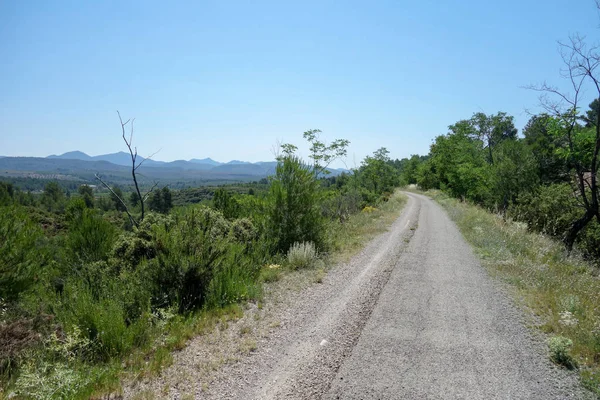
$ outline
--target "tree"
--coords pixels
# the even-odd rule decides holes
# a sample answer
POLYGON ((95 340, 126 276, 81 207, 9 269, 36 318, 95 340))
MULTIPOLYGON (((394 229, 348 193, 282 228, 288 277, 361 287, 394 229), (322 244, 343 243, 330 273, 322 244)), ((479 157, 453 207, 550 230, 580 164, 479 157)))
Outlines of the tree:
POLYGON ((46 206, 48 210, 52 210, 64 205, 66 196, 64 191, 57 182, 53 181, 46 184, 42 196, 42 203, 46 206))
POLYGON ((236 200, 231 193, 221 187, 215 191, 214 195, 213 200, 214 207, 222 213, 225 218, 229 219, 233 219, 238 217, 239 211, 239 205, 236 200))
POLYGON ((318 249, 322 249, 324 245, 325 223, 319 205, 319 185, 311 168, 307 166, 296 155, 288 155, 279 158, 275 174, 272 179, 269 195, 268 224, 269 237, 275 239, 274 247, 276 251, 284 253, 296 242, 313 242, 318 249))
POLYGON ((389 157, 389 152, 384 146, 374 152, 372 156, 367 156, 363 161, 358 173, 366 188, 367 188, 377 195, 380 195, 387 191, 391 191, 399 182, 399 175, 397 171, 393 166, 392 162, 389 157))
POLYGON ((124 199, 124 196, 122 191, 120 187, 116 186, 114 186, 111 193, 110 194, 111 201, 112 201, 115 209, 122 212, 126 211, 126 207, 125 206, 120 199, 124 199))
POLYGON ((350 143, 349 140, 343 139, 335 139, 332 143, 328 144, 320 139, 321 130, 317 129, 311 129, 303 133, 304 138, 310 143, 310 157, 313 161, 312 169, 315 176, 316 177, 329 174, 328 167, 332 162, 347 155, 347 148, 350 143))
POLYGON ((595 98, 589 105, 589 109, 586 113, 582 118, 586 125, 586 127, 592 127, 596 125, 597 124, 598 116, 599 112, 600 114, 600 102, 598 98, 595 98))
MULTIPOLYGON (((565 159, 569 167, 574 171, 576 192, 583 210, 582 215, 572 223, 564 238, 565 246, 570 252, 578 235, 594 218, 600 223, 600 207, 597 177, 600 148, 600 113, 594 112, 593 103, 591 112, 586 116, 595 118, 595 121, 588 121, 590 128, 582 129, 578 122, 581 118, 580 111, 580 106, 584 89, 591 89, 595 94, 594 98, 600 98, 600 54, 597 46, 588 47, 583 38, 578 35, 572 35, 566 43, 559 42, 560 54, 564 64, 563 76, 568 80, 571 88, 570 92, 562 91, 545 83, 539 86, 532 86, 528 88, 542 92, 540 103, 547 112, 554 117, 552 121, 551 133, 561 140, 566 141, 566 147, 559 152, 565 159)), ((600 10, 600 1, 597 5, 600 10)))
POLYGON ((491 115, 489 116, 484 113, 479 112, 474 114, 470 121, 475 137, 483 142, 485 148, 488 152, 488 162, 493 165, 494 161, 494 157, 493 152, 494 148, 504 140, 515 139, 517 136, 517 130, 514 126, 513 117, 503 112, 499 112, 495 115, 491 115))
POLYGON ((535 159, 530 149, 526 146, 524 142, 519 140, 507 140, 498 145, 496 151, 496 160, 494 164, 490 166, 491 170, 490 176, 491 190, 491 197, 489 201, 489 206, 499 207, 501 211, 506 211, 509 205, 515 202, 520 194, 534 190, 538 183, 538 177, 535 163, 535 159))
POLYGON ((155 191, 150 198, 148 205, 150 210, 161 213, 166 214, 171 210, 172 206, 172 196, 170 191, 168 187, 164 187, 159 191, 155 191))
POLYGON ((552 124, 552 117, 546 113, 532 116, 523 130, 525 144, 530 148, 536 161, 538 175, 541 183, 546 184, 562 182, 569 177, 568 169, 564 159, 558 155, 558 150, 566 145, 560 137, 550 134, 550 128, 552 124))
POLYGON ((82 197, 83 199, 87 208, 94 208, 94 200, 93 189, 91 186, 87 185, 82 185, 78 187, 78 192, 82 197))
POLYGON ((132 163, 131 172, 138 201, 141 207, 141 214, 138 221, 135 219, 131 213, 126 203, 108 184, 104 182, 98 174, 94 175, 118 200, 122 205, 129 218, 132 225, 138 226, 143 220, 145 215, 145 202, 149 195, 151 194, 158 184, 154 184, 149 191, 142 195, 137 178, 137 171, 147 159, 151 158, 155 153, 137 163, 138 157, 137 147, 132 148, 134 128, 134 123, 135 119, 127 120, 124 123, 119 112, 117 111, 121 127, 122 137, 129 151, 132 163), (128 140, 126 136, 126 128, 128 124, 130 127, 130 133, 128 140))

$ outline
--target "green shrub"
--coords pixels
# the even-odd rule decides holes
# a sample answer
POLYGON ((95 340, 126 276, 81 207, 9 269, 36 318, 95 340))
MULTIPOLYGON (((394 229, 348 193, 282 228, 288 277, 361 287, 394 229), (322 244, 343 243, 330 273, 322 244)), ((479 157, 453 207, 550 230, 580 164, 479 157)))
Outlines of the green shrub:
POLYGON ((107 360, 113 357, 125 354, 134 346, 144 344, 148 338, 149 318, 143 318, 150 313, 148 309, 138 312, 139 317, 135 320, 128 314, 130 295, 125 291, 125 287, 116 280, 98 283, 101 289, 91 287, 88 283, 73 280, 66 282, 64 290, 59 299, 59 304, 55 305, 57 317, 67 328, 77 327, 81 329, 82 335, 91 341, 91 347, 90 356, 94 359, 107 360))
POLYGON ((153 305, 157 307, 176 305, 180 312, 188 311, 201 306, 205 303, 209 285, 214 275, 215 270, 223 263, 232 244, 228 238, 231 227, 229 222, 225 220, 221 213, 204 206, 189 208, 175 214, 175 223, 171 226, 155 226, 154 233, 159 250, 156 257, 145 264, 143 268, 152 281, 153 305))
POLYGON ((577 364, 569 352, 572 346, 573 346, 573 342, 569 339, 561 336, 553 336, 548 342, 550 352, 550 356, 553 361, 558 364, 564 366, 569 369, 577 368, 577 364))
POLYGON ((80 217, 71 222, 66 242, 68 248, 75 258, 87 262, 97 261, 107 259, 111 252, 116 234, 116 229, 93 210, 84 209, 80 217))
POLYGON ((212 278, 209 284, 206 303, 210 307, 222 307, 226 305, 255 298, 257 297, 259 290, 257 283, 257 278, 259 271, 257 267, 253 264, 252 259, 244 255, 242 246, 230 246, 226 256, 220 264, 215 266, 212 278))
POLYGON ((288 156, 281 159, 277 165, 276 172, 271 185, 269 196, 268 225, 267 236, 276 239, 274 251, 283 253, 289 249, 293 243, 309 241, 314 243, 319 250, 325 246, 325 220, 321 214, 319 192, 319 186, 311 169, 303 164, 300 159, 294 156, 288 156))
POLYGON ((573 221, 577 219, 577 215, 579 208, 572 187, 568 184, 554 184, 547 186, 540 186, 535 192, 523 194, 519 197, 518 202, 509 209, 509 215, 516 219, 526 222, 531 230, 555 236, 561 237, 568 229, 573 221))
POLYGON ((250 219, 246 218, 243 218, 232 221, 230 232, 230 237, 236 242, 244 244, 248 244, 257 239, 258 233, 256 228, 250 219))
POLYGON ((32 285, 38 274, 43 273, 42 269, 47 262, 49 257, 44 247, 45 239, 40 228, 31 222, 24 208, 16 206, 0 207, 0 298, 7 300, 15 300, 21 292, 25 291, 32 285))
POLYGON ((289 266, 293 269, 301 269, 310 268, 314 266, 318 258, 317 256, 317 252, 313 243, 309 242, 303 242, 301 243, 294 243, 290 248, 287 253, 287 262, 289 266))

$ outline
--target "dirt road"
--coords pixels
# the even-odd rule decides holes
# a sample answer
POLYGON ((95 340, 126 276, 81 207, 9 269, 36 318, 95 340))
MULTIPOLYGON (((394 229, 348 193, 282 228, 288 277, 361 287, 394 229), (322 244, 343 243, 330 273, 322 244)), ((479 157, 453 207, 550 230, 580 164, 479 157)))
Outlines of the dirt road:
POLYGON ((195 391, 195 398, 272 399, 546 399, 587 398, 586 393, 580 389, 575 375, 556 367, 549 361, 544 343, 528 332, 523 314, 515 308, 499 286, 485 272, 455 226, 439 206, 424 196, 408 193, 409 200, 401 216, 386 233, 369 243, 363 251, 348 263, 332 270, 321 285, 315 285, 303 291, 280 311, 281 327, 259 344, 255 353, 224 368, 217 379, 208 386, 195 391))

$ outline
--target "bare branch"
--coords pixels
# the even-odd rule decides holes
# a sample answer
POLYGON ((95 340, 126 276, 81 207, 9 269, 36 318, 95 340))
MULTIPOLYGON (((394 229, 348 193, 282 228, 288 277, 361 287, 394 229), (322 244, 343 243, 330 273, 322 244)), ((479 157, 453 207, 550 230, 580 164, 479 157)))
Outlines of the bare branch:
POLYGON ((158 185, 158 182, 155 182, 154 184, 148 192, 144 195, 143 200, 143 201, 147 201, 146 200, 148 197, 158 185))
POLYGON ((131 214, 127 205, 124 201, 107 183, 103 181, 97 173, 96 172, 95 177, 95 178, 113 194, 119 201, 124 207, 127 214, 133 226, 138 226, 138 224, 135 220, 131 214))

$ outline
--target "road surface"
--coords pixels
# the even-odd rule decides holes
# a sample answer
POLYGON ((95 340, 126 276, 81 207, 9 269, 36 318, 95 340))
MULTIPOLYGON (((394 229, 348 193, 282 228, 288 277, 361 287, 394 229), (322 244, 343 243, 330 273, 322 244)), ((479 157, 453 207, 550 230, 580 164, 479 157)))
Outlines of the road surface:
POLYGON ((388 232, 376 238, 348 263, 331 270, 321 285, 314 285, 300 293, 281 313, 281 326, 276 333, 262 341, 255 352, 236 363, 226 366, 218 379, 206 387, 195 389, 195 398, 268 399, 574 399, 591 397, 579 387, 575 374, 556 367, 549 361, 543 341, 527 330, 524 314, 514 306, 499 284, 489 277, 454 224, 437 204, 425 196, 407 193, 409 200, 402 214, 388 232))

